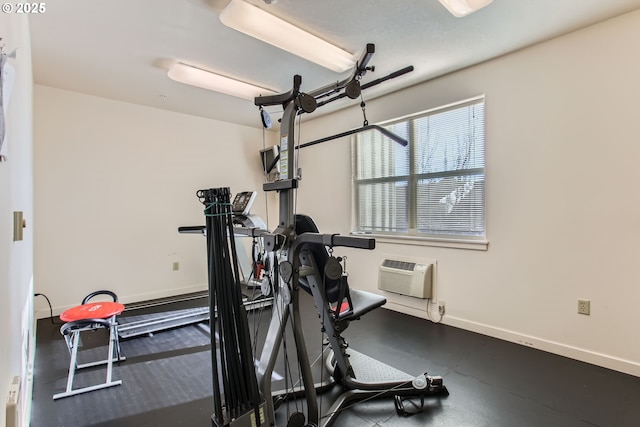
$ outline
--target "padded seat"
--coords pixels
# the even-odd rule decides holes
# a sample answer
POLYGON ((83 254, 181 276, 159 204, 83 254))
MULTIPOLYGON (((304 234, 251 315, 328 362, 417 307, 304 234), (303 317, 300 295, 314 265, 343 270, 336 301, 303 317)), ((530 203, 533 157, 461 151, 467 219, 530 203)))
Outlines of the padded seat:
POLYGON ((365 291, 353 289, 349 289, 349 293, 351 302, 351 308, 346 302, 342 304, 342 307, 338 316, 338 320, 346 320, 350 321, 359 319, 360 317, 369 312, 384 305, 387 301, 385 297, 377 294, 365 291))
MULTIPOLYGON (((386 297, 370 292, 359 290, 349 288, 348 284, 345 277, 333 280, 323 276, 321 282, 325 287, 325 298, 328 303, 337 305, 341 304, 337 314, 337 319, 350 321, 359 319, 363 315, 387 303, 386 297), (343 301, 338 302, 342 295, 343 301), (342 288, 346 285, 346 289, 342 288)), ((329 258, 329 253, 324 245, 315 243, 304 243, 302 252, 307 251, 312 254, 319 272, 323 272, 329 258)), ((300 235, 304 233, 319 233, 318 229, 313 219, 306 215, 296 214, 295 220, 296 234, 300 235)), ((300 286, 307 292, 311 294, 311 290, 307 277, 300 277, 300 286)))

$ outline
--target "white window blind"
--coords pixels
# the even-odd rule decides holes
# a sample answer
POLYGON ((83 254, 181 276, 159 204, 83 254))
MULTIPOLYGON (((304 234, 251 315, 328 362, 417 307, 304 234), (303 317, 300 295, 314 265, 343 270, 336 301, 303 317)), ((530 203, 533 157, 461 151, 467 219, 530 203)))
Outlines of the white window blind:
POLYGON ((425 236, 475 238, 485 236, 485 163, 484 98, 477 98, 472 100, 418 114, 388 123, 384 127, 409 141, 409 146, 403 147, 374 130, 357 135, 353 148, 355 233, 383 233, 425 236))

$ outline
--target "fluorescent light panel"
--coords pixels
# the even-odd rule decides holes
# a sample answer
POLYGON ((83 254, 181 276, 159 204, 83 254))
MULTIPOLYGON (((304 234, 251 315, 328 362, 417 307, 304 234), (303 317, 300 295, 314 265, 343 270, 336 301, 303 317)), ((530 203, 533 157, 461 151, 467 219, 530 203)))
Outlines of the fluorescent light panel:
POLYGON ((195 67, 183 63, 177 62, 171 66, 168 72, 168 76, 173 80, 182 83, 245 99, 252 100, 256 97, 262 95, 273 95, 277 92, 237 80, 217 74, 195 67))
POLYGON ((227 26, 322 66, 336 72, 345 72, 355 65, 356 59, 352 54, 273 15, 257 7, 239 0, 232 0, 221 13, 219 17, 222 23, 227 26))
POLYGON ((480 9, 490 4, 494 0, 438 0, 456 17, 463 17, 480 9))

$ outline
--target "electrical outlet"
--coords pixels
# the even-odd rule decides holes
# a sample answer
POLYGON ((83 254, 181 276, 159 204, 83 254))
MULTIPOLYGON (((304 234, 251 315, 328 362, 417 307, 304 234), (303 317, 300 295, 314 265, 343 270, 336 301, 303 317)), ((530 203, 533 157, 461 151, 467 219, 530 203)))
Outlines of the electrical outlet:
POLYGON ((441 316, 443 316, 445 313, 445 302, 441 300, 438 304, 438 311, 441 316))
POLYGON ((578 301, 578 313, 581 314, 586 315, 590 315, 590 300, 586 300, 580 299, 578 301))
POLYGON ((173 271, 178 271, 180 268, 180 263, 178 262, 173 262, 172 267, 173 271))

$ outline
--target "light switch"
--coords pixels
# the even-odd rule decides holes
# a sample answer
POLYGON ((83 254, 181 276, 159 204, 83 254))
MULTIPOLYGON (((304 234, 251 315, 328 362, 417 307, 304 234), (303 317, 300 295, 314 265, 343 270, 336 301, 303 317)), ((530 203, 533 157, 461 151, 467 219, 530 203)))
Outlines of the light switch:
POLYGON ((23 217, 23 211, 14 211, 13 214, 14 218, 13 231, 13 241, 23 241, 23 230, 26 226, 26 223, 23 217))

